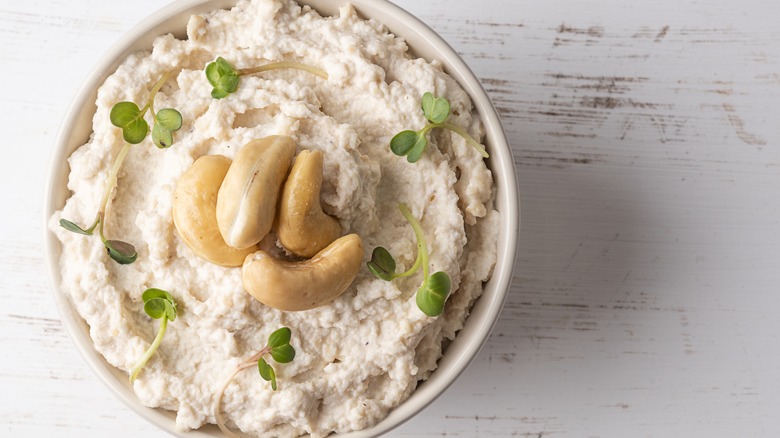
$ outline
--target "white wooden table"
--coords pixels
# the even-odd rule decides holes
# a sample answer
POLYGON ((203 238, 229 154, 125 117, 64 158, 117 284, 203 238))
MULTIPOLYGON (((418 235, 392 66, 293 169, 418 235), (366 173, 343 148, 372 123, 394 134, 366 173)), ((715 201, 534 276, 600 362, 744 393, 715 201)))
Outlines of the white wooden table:
MULTIPOLYGON (((671 437, 741 437, 780 436, 780 45, 780 3, 774 0, 653 1, 591 0, 397 0, 443 35, 472 67, 499 108, 514 151, 523 202, 520 248, 514 284, 499 323, 483 350, 461 379, 430 407, 390 436, 671 437)), ((68 103, 90 68, 121 34, 170 0, 4 0, 0 5, 0 127, 4 156, 0 163, 0 300, 0 395, 0 435, 24 437, 127 437, 164 435, 113 399, 78 355, 60 324, 45 278, 41 249, 41 209, 45 169, 56 131, 68 103)))

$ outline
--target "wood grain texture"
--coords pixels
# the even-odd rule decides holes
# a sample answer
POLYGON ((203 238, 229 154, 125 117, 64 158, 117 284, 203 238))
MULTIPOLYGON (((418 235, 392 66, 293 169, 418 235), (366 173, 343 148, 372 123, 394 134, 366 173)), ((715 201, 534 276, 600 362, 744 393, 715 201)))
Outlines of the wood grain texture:
MULTIPOLYGON (((767 1, 649 2, 534 0, 433 0, 426 2, 397 0, 443 36, 473 68, 500 112, 515 155, 523 208, 520 248, 512 290, 493 334, 471 367, 440 399, 390 436, 666 437, 671 436, 777 436, 780 432, 780 367, 779 269, 780 249, 780 109, 780 3, 767 1)), ((45 166, 59 121, 86 72, 123 32, 168 1, 101 2, 96 0, 43 0, 32 2, 7 2, 0 6, 0 74, 4 115, 0 122, 8 158, 0 161, 4 213, 0 247, 1 345, 9 357, 0 362, 0 379, 3 389, 0 436, 164 436, 118 403, 96 380, 63 331, 44 278, 39 226, 45 166)))

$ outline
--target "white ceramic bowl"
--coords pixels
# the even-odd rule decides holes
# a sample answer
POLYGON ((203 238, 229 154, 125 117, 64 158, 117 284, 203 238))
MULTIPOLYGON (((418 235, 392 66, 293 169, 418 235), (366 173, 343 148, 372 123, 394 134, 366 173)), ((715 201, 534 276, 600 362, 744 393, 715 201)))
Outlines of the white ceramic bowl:
MULTIPOLYGON (((422 383, 409 399, 392 411, 388 417, 372 428, 341 435, 350 438, 378 436, 396 427, 419 412, 441 394, 461 373, 476 355, 497 320, 511 281, 519 227, 519 204, 514 164, 506 137, 495 109, 475 76, 453 49, 440 37, 417 18, 386 0, 349 0, 364 18, 375 18, 382 22, 396 35, 405 39, 415 56, 431 60, 437 58, 470 96, 486 128, 487 135, 486 144, 491 156, 488 161, 498 188, 496 206, 502 215, 498 244, 498 261, 493 275, 457 337, 447 348, 437 369, 427 381, 422 383)), ((46 197, 43 210, 44 238, 48 269, 55 300, 65 327, 82 356, 107 387, 128 407, 150 422, 176 436, 199 437, 222 436, 216 427, 210 426, 184 434, 175 429, 174 413, 143 406, 136 398, 128 382, 126 374, 109 365, 93 347, 88 328, 59 289, 61 280, 58 262, 61 255, 61 247, 53 234, 47 231, 47 222, 55 211, 62 208, 68 195, 67 185, 68 173, 67 157, 78 147, 88 140, 98 87, 126 56, 135 51, 150 49, 155 37, 171 32, 178 38, 186 38, 186 25, 190 15, 233 6, 237 0, 180 0, 160 10, 129 31, 106 55, 92 71, 74 99, 59 132, 49 166, 46 197)), ((323 15, 334 15, 345 1, 321 0, 298 0, 302 4, 308 4, 323 15)))

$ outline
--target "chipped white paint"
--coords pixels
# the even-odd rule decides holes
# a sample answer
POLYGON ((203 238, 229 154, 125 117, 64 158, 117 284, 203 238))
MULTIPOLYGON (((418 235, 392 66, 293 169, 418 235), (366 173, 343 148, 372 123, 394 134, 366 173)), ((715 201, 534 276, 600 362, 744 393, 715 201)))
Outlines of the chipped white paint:
MULTIPOLYGON (((515 154, 523 203, 523 225, 515 281, 504 312, 485 348, 460 380, 422 414, 390 435, 401 437, 432 436, 720 437, 780 435, 780 317, 780 132, 780 2, 754 0, 734 2, 515 0, 398 0, 399 4, 429 23, 465 57, 499 108, 515 154)), ((164 436, 123 407, 95 380, 63 331, 45 283, 39 244, 42 183, 53 137, 68 102, 90 66, 128 28, 169 1, 104 2, 92 0, 43 0, 30 2, 4 2, 0 7, 0 51, 5 159, 0 160, 3 214, 0 236, 0 342, 6 357, 0 364, 0 436, 164 436)))

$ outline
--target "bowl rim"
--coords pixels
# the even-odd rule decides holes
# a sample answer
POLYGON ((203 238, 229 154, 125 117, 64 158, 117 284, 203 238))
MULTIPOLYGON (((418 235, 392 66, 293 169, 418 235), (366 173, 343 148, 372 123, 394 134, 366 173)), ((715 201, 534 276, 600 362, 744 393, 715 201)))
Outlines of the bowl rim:
MULTIPOLYGON (((343 438, 362 438, 382 435, 406 422, 443 394, 475 358, 498 320, 503 305, 509 292, 516 256, 520 222, 520 204, 517 178, 511 149, 496 109, 476 76, 451 46, 439 35, 417 17, 387 0, 353 0, 327 5, 328 0, 297 0, 300 5, 308 4, 324 16, 333 15, 339 6, 351 3, 363 18, 369 17, 378 19, 395 35, 407 41, 413 39, 425 42, 425 46, 412 47, 417 43, 409 43, 410 53, 431 60, 421 49, 435 54, 446 70, 468 94, 486 129, 486 140, 491 156, 488 161, 497 189, 495 207, 502 206, 497 258, 492 277, 485 285, 482 296, 475 302, 462 328, 448 347, 448 351, 459 350, 457 355, 443 355, 431 377, 414 391, 410 397, 391 410, 388 416, 372 427, 339 435, 343 438)), ((155 12, 131 28, 103 54, 79 88, 67 109, 57 133, 47 169, 43 208, 43 240, 47 269, 47 277, 59 314, 68 334, 80 354, 105 387, 126 406, 150 423, 175 436, 212 437, 217 429, 212 425, 186 432, 176 429, 172 412, 146 407, 137 399, 124 374, 112 366, 95 350, 86 324, 60 289, 59 244, 49 225, 52 215, 61 208, 69 191, 61 182, 70 174, 67 159, 74 150, 85 142, 92 129, 91 122, 81 134, 72 132, 85 108, 93 108, 98 87, 128 54, 144 47, 148 50, 153 39, 170 31, 159 32, 161 27, 183 29, 190 15, 231 7, 239 0, 177 0, 155 12)), ((95 111, 86 111, 90 120, 95 111)))

